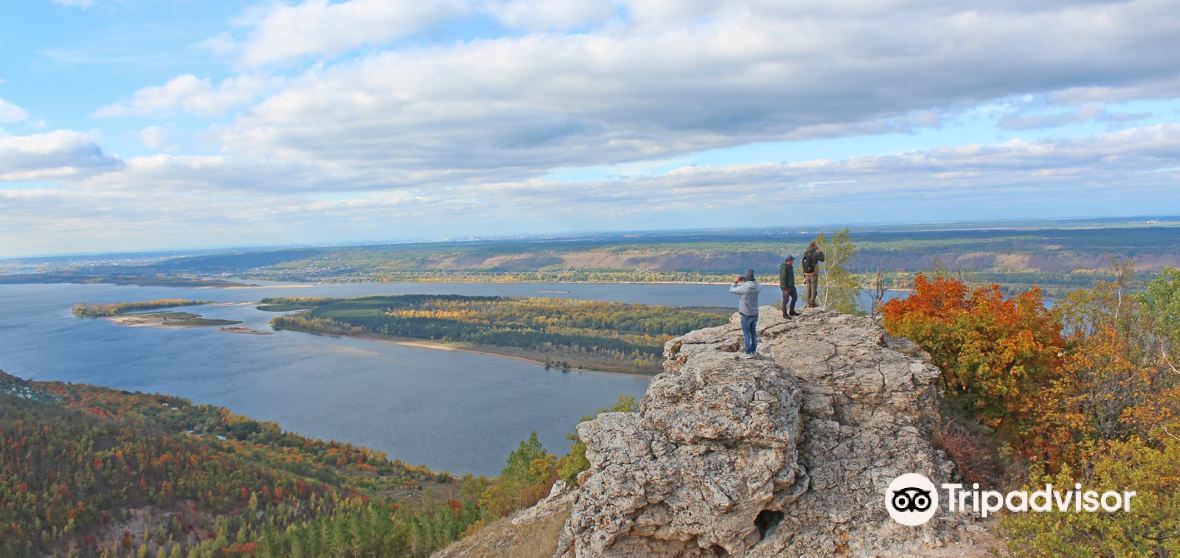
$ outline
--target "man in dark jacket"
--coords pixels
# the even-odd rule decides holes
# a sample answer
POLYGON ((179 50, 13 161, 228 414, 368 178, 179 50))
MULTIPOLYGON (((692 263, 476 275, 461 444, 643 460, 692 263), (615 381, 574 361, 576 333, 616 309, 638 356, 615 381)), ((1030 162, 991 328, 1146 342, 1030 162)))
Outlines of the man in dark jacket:
POLYGON ((819 262, 825 261, 824 253, 818 249, 816 242, 812 241, 805 252, 802 259, 802 263, 806 287, 806 307, 811 308, 819 306, 817 302, 819 262))
POLYGON ((783 295, 782 304, 782 313, 784 318, 790 319, 791 316, 798 316, 799 314, 795 311, 795 307, 798 297, 795 281, 793 263, 795 259, 793 255, 788 255, 783 263, 781 263, 779 269, 780 287, 783 295))

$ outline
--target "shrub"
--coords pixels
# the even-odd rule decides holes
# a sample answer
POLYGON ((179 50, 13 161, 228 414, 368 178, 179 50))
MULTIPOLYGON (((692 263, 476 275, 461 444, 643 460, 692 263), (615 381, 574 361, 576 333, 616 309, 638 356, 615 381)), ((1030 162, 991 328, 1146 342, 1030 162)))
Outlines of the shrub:
POLYGON ((1135 438, 1125 442, 1113 442, 1106 446, 1089 474, 1076 474, 1068 465, 1053 475, 1031 475, 1030 489, 1041 489, 1046 482, 1058 487, 1072 487, 1075 482, 1081 482, 1086 490, 1136 491, 1129 512, 1081 512, 1005 513, 1001 519, 1001 526, 1013 552, 1022 556, 1047 557, 1126 557, 1153 556, 1180 556, 1180 440, 1170 440, 1158 448, 1135 438))

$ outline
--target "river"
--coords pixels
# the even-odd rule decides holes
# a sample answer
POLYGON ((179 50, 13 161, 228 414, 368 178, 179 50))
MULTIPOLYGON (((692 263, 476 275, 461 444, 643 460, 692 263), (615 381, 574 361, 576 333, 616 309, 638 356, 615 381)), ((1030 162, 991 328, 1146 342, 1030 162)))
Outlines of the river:
POLYGON ((645 284, 454 284, 405 283, 288 284, 266 283, 256 288, 187 288, 60 284, 0 285, 0 368, 19 377, 96 384, 124 390, 164 393, 222 406, 251 417, 273 421, 299 434, 345 441, 386 452, 391 458, 455 473, 497 474, 510 451, 534 430, 548 450, 561 454, 568 448, 567 436, 580 418, 610 404, 620 395, 642 396, 648 377, 585 371, 563 373, 529 362, 476 353, 405 346, 381 341, 326 337, 283 331, 270 335, 240 335, 209 328, 127 327, 103 320, 73 318, 69 308, 74 303, 103 303, 177 297, 227 303, 193 309, 205 317, 241 320, 249 327, 268 331, 272 313, 259 312, 250 303, 269 296, 361 296, 379 294, 430 293, 565 297, 669 305, 721 306, 734 304, 734 297, 718 286, 645 284))

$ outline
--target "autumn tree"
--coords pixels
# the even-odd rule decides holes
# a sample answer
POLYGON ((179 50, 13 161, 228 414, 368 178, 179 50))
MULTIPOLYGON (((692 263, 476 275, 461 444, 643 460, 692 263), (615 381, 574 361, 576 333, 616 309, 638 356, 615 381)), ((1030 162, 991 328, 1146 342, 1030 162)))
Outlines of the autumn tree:
POLYGON ((932 281, 920 274, 915 277, 913 294, 907 298, 891 300, 883 305, 884 325, 891 334, 912 339, 929 352, 934 362, 942 371, 940 383, 945 394, 975 416, 982 424, 1004 431, 1019 441, 1028 455, 1038 453, 1053 445, 1041 437, 1043 395, 1057 377, 1065 344, 1059 324, 1044 306, 1038 289, 1034 288, 1007 299, 996 285, 978 289, 968 296, 965 284, 955 278, 937 277, 932 281))
POLYGON ((1108 281, 1100 281, 1091 288, 1073 291, 1056 301, 1051 312, 1045 309, 1035 288, 1005 300, 995 286, 970 294, 961 282, 941 275, 932 281, 919 274, 913 296, 885 303, 885 326, 892 334, 908 336, 926 349, 943 372, 942 387, 951 400, 965 403, 983 423, 994 426, 1026 455, 1038 458, 1027 481, 1028 486, 1084 484, 1098 490, 1135 488, 1139 498, 1129 513, 1107 514, 1046 513, 1008 515, 1000 519, 1013 551, 1028 556, 1172 556, 1180 550, 1180 420, 1180 378, 1173 356, 1180 341, 1180 272, 1166 268, 1139 293, 1131 292, 1135 272, 1125 263, 1115 266, 1108 281))

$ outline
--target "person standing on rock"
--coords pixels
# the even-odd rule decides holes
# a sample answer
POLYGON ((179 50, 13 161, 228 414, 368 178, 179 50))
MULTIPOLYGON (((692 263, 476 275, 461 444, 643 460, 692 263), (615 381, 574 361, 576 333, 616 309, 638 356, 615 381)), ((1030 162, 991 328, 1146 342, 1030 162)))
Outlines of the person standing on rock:
POLYGON ((802 258, 802 265, 805 279, 806 289, 806 308, 813 308, 818 306, 817 302, 819 262, 825 261, 824 253, 819 249, 815 241, 811 241, 802 258))
POLYGON ((798 295, 795 283, 795 278, 793 264, 795 257, 789 254, 779 268, 780 287, 783 295, 782 304, 782 314, 785 319, 789 319, 793 316, 800 315, 794 310, 798 299, 798 295))
POLYGON ((744 353, 746 358, 752 358, 756 355, 757 341, 758 300, 760 285, 755 279, 753 269, 748 269, 744 276, 739 276, 730 288, 730 292, 739 296, 739 313, 741 317, 741 324, 744 340, 744 353))

